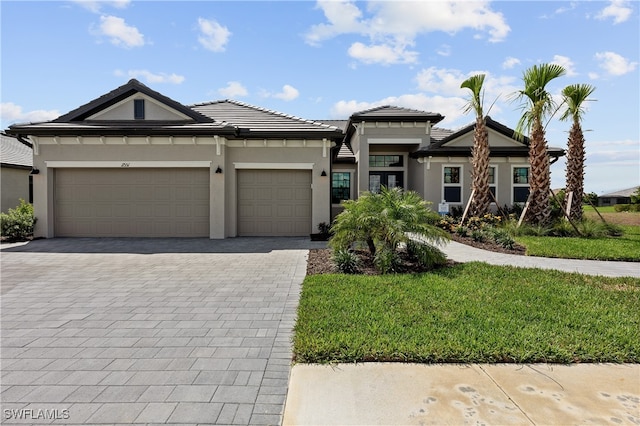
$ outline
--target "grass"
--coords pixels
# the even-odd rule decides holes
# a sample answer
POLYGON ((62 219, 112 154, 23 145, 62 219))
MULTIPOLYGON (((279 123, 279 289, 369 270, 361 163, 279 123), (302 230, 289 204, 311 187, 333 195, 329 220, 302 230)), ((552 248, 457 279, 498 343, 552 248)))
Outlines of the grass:
POLYGON ((331 274, 309 276, 304 280, 294 338, 294 354, 297 362, 344 362, 389 361, 432 363, 443 362, 552 362, 559 363, 582 362, 640 362, 640 280, 631 278, 606 278, 551 271, 487 265, 482 263, 466 263, 444 268, 432 273, 379 276, 366 276, 331 274))
POLYGON ((545 257, 625 261, 640 261, 640 226, 628 226, 620 225, 625 233, 620 237, 609 237, 593 238, 555 237, 521 236, 515 237, 516 242, 526 247, 526 254, 530 256, 538 256, 545 257))

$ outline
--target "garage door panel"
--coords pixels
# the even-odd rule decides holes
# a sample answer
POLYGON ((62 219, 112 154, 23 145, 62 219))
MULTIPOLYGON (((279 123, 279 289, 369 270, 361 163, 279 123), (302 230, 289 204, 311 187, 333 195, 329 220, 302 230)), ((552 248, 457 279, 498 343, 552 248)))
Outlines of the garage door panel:
POLYGON ((238 170, 237 174, 238 190, 238 235, 243 236, 307 236, 311 231, 311 172, 307 170, 238 170))
POLYGON ((84 236, 205 237, 209 236, 209 169, 57 169, 55 176, 55 236, 84 236))

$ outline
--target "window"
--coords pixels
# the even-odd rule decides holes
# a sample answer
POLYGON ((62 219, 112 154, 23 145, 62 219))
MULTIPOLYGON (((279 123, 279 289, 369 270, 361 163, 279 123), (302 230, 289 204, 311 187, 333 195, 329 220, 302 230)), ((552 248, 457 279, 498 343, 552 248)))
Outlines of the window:
POLYGON ((339 204, 341 201, 350 199, 350 187, 351 189, 350 177, 351 177, 349 172, 332 172, 332 204, 339 204))
POLYGON ((462 203, 462 183, 461 179, 462 167, 458 166, 445 166, 443 169, 443 200, 449 203, 462 203))
POLYGON ((369 167, 403 167, 403 155, 369 155, 369 167))
POLYGON ((524 203, 527 201, 529 194, 529 167, 513 167, 513 178, 512 183, 513 187, 513 191, 512 195, 513 199, 513 203, 524 203))
POLYGON ((145 119, 145 100, 143 99, 135 99, 134 102, 134 119, 138 120, 141 119, 145 119))
POLYGON ((495 199, 497 192, 495 176, 496 178, 496 169, 498 169, 494 166, 490 166, 489 169, 489 189, 492 194, 494 199, 495 199))

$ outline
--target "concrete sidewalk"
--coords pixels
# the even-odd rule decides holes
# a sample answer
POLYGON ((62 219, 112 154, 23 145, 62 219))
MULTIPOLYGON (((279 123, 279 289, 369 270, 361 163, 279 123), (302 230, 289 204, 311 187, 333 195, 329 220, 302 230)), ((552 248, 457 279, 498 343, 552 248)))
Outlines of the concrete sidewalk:
POLYGON ((589 275, 595 275, 617 277, 627 276, 640 278, 640 262, 599 261, 595 260, 565 259, 528 256, 499 253, 480 249, 456 242, 452 241, 440 247, 449 259, 460 262, 480 261, 495 265, 506 265, 529 268, 551 269, 569 272, 576 272, 589 275))
POLYGON ((571 365, 463 364, 435 365, 387 363, 366 363, 362 364, 315 365, 303 364, 293 366, 291 375, 283 425, 455 425, 468 424, 511 425, 640 424, 640 364, 577 364, 571 365))

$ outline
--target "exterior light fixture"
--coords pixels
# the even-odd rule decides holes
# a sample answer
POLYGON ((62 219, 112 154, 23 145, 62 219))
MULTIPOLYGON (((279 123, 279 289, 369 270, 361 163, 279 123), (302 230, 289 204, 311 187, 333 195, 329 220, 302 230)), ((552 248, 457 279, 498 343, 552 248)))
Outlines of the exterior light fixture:
POLYGON ((222 174, 222 170, 219 165, 215 171, 216 174, 222 174))
POLYGON ((30 175, 35 175, 40 173, 39 169, 36 168, 32 168, 30 172, 30 175))
POLYGON ((323 169, 322 173, 321 171, 321 176, 324 177, 328 176, 327 175, 326 171, 323 169))

